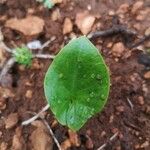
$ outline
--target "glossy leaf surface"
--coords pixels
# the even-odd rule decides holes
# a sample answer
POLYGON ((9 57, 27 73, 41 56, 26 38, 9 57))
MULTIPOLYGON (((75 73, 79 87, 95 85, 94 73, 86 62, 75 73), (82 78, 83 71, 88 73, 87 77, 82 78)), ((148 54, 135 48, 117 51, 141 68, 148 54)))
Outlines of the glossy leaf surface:
POLYGON ((109 77, 109 73, 104 61, 102 57, 94 45, 84 36, 73 40, 72 40, 59 52, 50 66, 46 74, 44 84, 44 89, 46 97, 52 111, 57 119, 62 125, 66 125, 73 130, 77 131, 84 125, 87 120, 97 112, 101 111, 108 98, 110 82, 109 77))

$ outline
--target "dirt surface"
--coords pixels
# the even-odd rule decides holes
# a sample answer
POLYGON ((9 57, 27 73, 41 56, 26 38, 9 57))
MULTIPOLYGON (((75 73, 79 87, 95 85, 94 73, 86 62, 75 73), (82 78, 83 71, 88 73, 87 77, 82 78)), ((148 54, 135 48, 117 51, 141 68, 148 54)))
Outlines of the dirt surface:
MULTIPOLYGON (((61 145, 64 149, 77 150, 84 150, 91 149, 95 150, 105 143, 107 143, 106 150, 132 150, 136 149, 145 150, 150 150, 150 79, 149 66, 138 63, 139 58, 150 46, 149 40, 140 46, 133 49, 130 49, 123 45, 123 35, 116 35, 103 38, 92 39, 92 41, 100 51, 104 57, 109 67, 111 75, 111 89, 108 101, 104 109, 101 113, 94 115, 84 126, 79 132, 70 134, 70 132, 67 128, 60 125, 55 119, 52 113, 48 111, 43 114, 49 124, 52 128, 56 137, 61 145), (119 133, 117 137, 111 142, 109 140, 115 133, 119 133)), ((148 15, 150 14, 150 4, 149 0, 138 1, 132 0, 85 0, 65 0, 51 9, 44 8, 42 4, 37 2, 34 0, 5 0, 4 2, 0 2, 0 27, 6 44, 11 47, 15 47, 36 39, 41 41, 42 43, 56 36, 56 40, 51 43, 50 46, 44 49, 42 53, 57 54, 61 47, 66 44, 72 37, 82 35, 82 31, 75 22, 76 22, 76 14, 86 11, 95 18, 94 24, 91 26, 90 31, 97 31, 111 28, 115 23, 123 25, 128 28, 136 31, 139 38, 149 33, 150 19, 148 15), (33 35, 25 35, 21 32, 5 26, 6 21, 15 17, 19 19, 22 19, 30 15, 34 15, 44 20, 44 28, 39 34, 33 35), (65 18, 70 18, 68 22, 72 24, 64 31, 63 26, 65 18), (140 2, 139 5, 135 3, 140 2)), ((45 129, 38 130, 39 126, 41 126, 42 121, 36 122, 34 124, 26 126, 21 126, 22 121, 26 120, 33 116, 33 112, 39 112, 46 104, 43 89, 43 82, 44 76, 52 60, 34 59, 32 64, 29 68, 16 64, 12 68, 5 79, 3 86, 0 87, 0 150, 47 150, 51 149, 58 150, 56 145, 45 132, 45 129), (38 133, 40 141, 44 146, 38 145, 34 140, 38 133), (47 148, 47 147, 50 143, 51 147, 47 148)), ((6 51, 3 56, 8 59, 10 56, 6 51)))

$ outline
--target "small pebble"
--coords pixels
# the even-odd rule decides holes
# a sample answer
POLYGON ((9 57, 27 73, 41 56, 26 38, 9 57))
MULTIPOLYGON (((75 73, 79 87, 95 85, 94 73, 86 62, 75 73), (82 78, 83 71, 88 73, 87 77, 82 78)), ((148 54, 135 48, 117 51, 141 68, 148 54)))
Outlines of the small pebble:
POLYGON ((145 73, 144 76, 145 79, 150 79, 150 71, 149 71, 145 73))
POLYGON ((110 131, 114 134, 116 133, 120 130, 118 128, 114 128, 110 131))
POLYGON ((144 4, 143 1, 138 1, 135 3, 134 4, 131 10, 132 14, 136 14, 134 13, 138 12, 138 10, 142 8, 143 4, 144 4))
POLYGON ((8 144, 4 142, 2 142, 0 146, 0 150, 9 150, 7 149, 8 145, 8 144))
POLYGON ((102 131, 100 136, 103 137, 107 134, 106 133, 105 131, 102 131))
POLYGON ((11 115, 10 113, 5 121, 5 127, 6 129, 10 129, 14 127, 18 122, 18 114, 16 113, 11 113, 11 115))
POLYGON ((92 140, 88 135, 87 140, 85 145, 87 149, 93 149, 94 145, 92 140))
POLYGON ((112 54, 117 57, 121 57, 122 56, 125 49, 125 48, 122 42, 117 42, 119 43, 115 43, 112 48, 112 54))
POLYGON ((138 102, 140 105, 144 105, 144 97, 143 96, 139 96, 138 98, 138 102))
POLYGON ((63 34, 66 34, 71 32, 73 28, 73 26, 72 22, 70 18, 65 18, 63 28, 63 34))
POLYGON ((32 41, 28 43, 27 42, 27 47, 30 49, 34 49, 32 50, 37 49, 41 49, 42 45, 40 41, 39 40, 35 40, 33 41, 32 41))
POLYGON ((119 9, 117 11, 118 14, 124 14, 128 12, 129 8, 129 4, 125 3, 121 5, 120 5, 119 9))
POLYGON ((27 98, 31 99, 33 95, 33 92, 31 90, 27 90, 25 96, 27 98))
POLYGON ((61 17, 60 11, 61 10, 57 9, 53 11, 51 17, 52 21, 55 21, 60 19, 61 17))
POLYGON ((124 112, 125 109, 124 106, 117 106, 116 109, 118 112, 124 112))
POLYGON ((146 141, 139 147, 141 148, 145 148, 149 146, 149 142, 147 141, 146 141))
POLYGON ((146 36, 150 35, 150 27, 146 29, 145 32, 145 36, 146 36))

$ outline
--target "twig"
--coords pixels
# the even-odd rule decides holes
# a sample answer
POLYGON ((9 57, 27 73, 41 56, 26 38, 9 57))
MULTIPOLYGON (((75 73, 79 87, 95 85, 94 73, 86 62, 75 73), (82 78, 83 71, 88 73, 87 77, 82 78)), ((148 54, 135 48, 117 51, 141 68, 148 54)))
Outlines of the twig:
POLYGON ((126 126, 138 131, 141 131, 141 129, 133 124, 124 119, 123 121, 126 126))
POLYGON ((150 35, 146 35, 148 36, 145 36, 138 41, 137 43, 133 44, 130 46, 128 47, 132 49, 136 47, 137 47, 142 44, 146 41, 150 40, 150 35))
POLYGON ((14 64, 16 62, 14 58, 10 58, 4 66, 1 72, 0 73, 0 82, 1 82, 3 78, 7 73, 9 70, 14 64))
POLYGON ((101 37, 105 37, 116 34, 120 34, 133 35, 134 35, 135 37, 136 33, 135 31, 130 31, 132 30, 127 29, 123 26, 119 26, 121 25, 117 26, 116 26, 106 30, 102 31, 94 32, 89 34, 87 37, 90 39, 101 37))
POLYGON ((127 99, 127 103, 128 101, 130 108, 131 106, 131 110, 133 110, 134 107, 132 103, 128 97, 127 99))
MULTIPOLYGON (((118 136, 118 132, 117 132, 111 137, 110 137, 109 141, 111 142, 118 136)), ((97 149, 98 150, 103 150, 107 145, 107 143, 104 144, 97 149)))
POLYGON ((23 127, 24 126, 29 124, 36 120, 36 119, 40 117, 41 113, 45 112, 47 109, 48 111, 49 105, 48 103, 42 110, 33 117, 27 120, 22 122, 23 127))
POLYGON ((4 42, 0 42, 0 47, 7 51, 7 52, 12 53, 13 53, 13 49, 10 49, 9 46, 8 48, 4 42))
POLYGON ((54 55, 44 54, 35 54, 34 53, 33 58, 39 58, 50 59, 54 59, 56 57, 54 55))
POLYGON ((40 49, 42 49, 46 47, 52 42, 56 39, 56 37, 52 37, 51 39, 47 41, 42 45, 40 49))
POLYGON ((52 130, 48 123, 47 122, 43 117, 39 116, 42 120, 45 125, 49 131, 51 135, 54 140, 54 141, 56 144, 59 150, 62 150, 60 145, 52 130))

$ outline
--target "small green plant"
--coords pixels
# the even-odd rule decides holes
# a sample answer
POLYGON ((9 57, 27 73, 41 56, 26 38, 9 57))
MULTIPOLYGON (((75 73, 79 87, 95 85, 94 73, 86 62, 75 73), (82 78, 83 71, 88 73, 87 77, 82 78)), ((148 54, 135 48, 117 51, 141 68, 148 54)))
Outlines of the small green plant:
POLYGON ((43 2, 45 7, 49 8, 50 9, 55 5, 52 0, 44 0, 43 2))
POLYGON ((45 76, 44 85, 44 89, 46 98, 49 104, 52 111, 59 122, 63 125, 65 125, 75 131, 79 130, 85 123, 86 121, 96 113, 100 112, 103 108, 107 100, 109 92, 110 84, 110 79, 108 69, 102 57, 95 46, 84 36, 73 40, 63 48, 55 58, 48 70, 45 76))
POLYGON ((44 6, 48 8, 49 9, 50 9, 55 5, 53 1, 54 0, 37 0, 35 1, 41 2, 45 5, 44 6))
POLYGON ((17 63, 18 62, 20 64, 27 65, 27 66, 31 65, 32 59, 32 52, 26 47, 20 47, 22 48, 17 48, 13 51, 13 55, 17 63))

